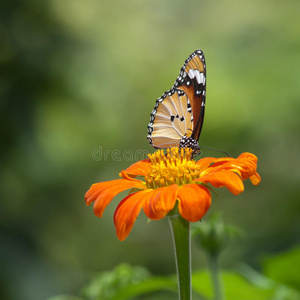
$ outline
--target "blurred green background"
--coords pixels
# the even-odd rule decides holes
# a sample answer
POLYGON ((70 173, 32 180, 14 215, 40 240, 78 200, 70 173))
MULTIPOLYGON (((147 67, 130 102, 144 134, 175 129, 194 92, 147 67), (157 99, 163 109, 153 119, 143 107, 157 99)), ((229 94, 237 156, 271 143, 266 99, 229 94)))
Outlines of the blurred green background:
MULTIPOLYGON (((117 197, 107 209, 102 219, 95 217, 91 207, 85 207, 84 194, 93 182, 116 179, 120 170, 124 169, 136 160, 135 153, 153 151, 146 140, 147 126, 156 98, 172 86, 184 61, 191 52, 198 48, 204 51, 207 63, 207 102, 205 120, 199 144, 230 152, 233 157, 248 150, 259 157, 258 171, 262 177, 261 185, 254 187, 247 181, 245 192, 236 198, 225 190, 219 192, 221 198, 214 197, 207 219, 212 212, 221 211, 225 222, 241 227, 245 234, 245 238, 232 244, 222 255, 222 267, 229 268, 238 261, 242 261, 258 269, 263 255, 287 250, 300 242, 299 134, 300 90, 300 2, 296 0, 280 1, 170 1, 119 1, 75 0, 27 1, 15 0, 0 4, 0 65, 1 151, 0 183, 1 189, 1 256, 0 281, 1 299, 39 300, 61 293, 76 294, 94 272, 109 270, 122 262, 134 265, 144 265, 155 275, 175 273, 173 249, 168 222, 164 220, 147 223, 145 216, 141 213, 129 237, 122 243, 116 237, 112 218, 115 207, 124 194, 117 197)), ((193 247, 193 269, 206 267, 203 253, 193 247)), ((204 151, 203 156, 221 156, 218 152, 204 151)))

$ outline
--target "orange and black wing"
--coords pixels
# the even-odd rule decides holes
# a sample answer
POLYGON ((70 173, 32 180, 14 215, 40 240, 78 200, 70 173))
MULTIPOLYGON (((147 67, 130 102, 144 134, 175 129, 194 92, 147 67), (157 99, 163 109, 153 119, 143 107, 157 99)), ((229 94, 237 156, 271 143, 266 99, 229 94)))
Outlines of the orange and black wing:
POLYGON ((181 89, 186 93, 191 103, 193 115, 194 123, 193 129, 192 138, 198 140, 200 135, 203 123, 204 117, 205 106, 206 88, 206 66, 204 54, 201 50, 195 50, 186 60, 184 64, 181 69, 180 73, 174 84, 174 87, 181 89))
POLYGON ((205 97, 206 69, 204 56, 202 50, 195 50, 186 60, 180 71, 180 73, 175 82, 173 87, 156 100, 156 104, 150 116, 150 122, 148 125, 148 140, 151 145, 156 148, 160 148, 179 147, 180 142, 183 137, 189 137, 198 140, 202 128, 205 105, 205 97))

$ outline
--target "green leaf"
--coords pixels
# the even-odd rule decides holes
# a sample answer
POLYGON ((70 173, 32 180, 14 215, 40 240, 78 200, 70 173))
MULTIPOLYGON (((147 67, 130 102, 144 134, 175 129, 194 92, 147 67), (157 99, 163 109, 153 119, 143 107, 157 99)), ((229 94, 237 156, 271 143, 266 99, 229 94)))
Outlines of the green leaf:
POLYGON ((296 247, 287 252, 271 256, 265 259, 263 266, 263 270, 266 275, 270 278, 276 281, 284 284, 300 291, 300 247, 296 247))
POLYGON ((88 299, 99 299, 103 300, 108 299, 112 299, 118 291, 130 286, 137 284, 144 281, 151 276, 149 272, 145 268, 141 267, 133 267, 125 264, 121 264, 111 271, 103 272, 95 275, 92 280, 90 284, 83 288, 83 295, 88 299))
POLYGON ((244 264, 241 264, 236 268, 241 275, 253 285, 260 288, 273 289, 273 295, 272 300, 296 300, 300 299, 300 293, 299 293, 291 288, 275 281, 269 278, 248 266, 244 264))
POLYGON ((199 295, 207 297, 211 300, 213 296, 212 287, 210 275, 208 272, 209 271, 201 271, 193 272, 192 277, 192 285, 193 291, 197 292, 199 295))
POLYGON ((270 288, 263 288, 257 287, 253 285, 240 275, 236 273, 232 272, 221 272, 224 280, 225 292, 227 298, 230 299, 251 300, 255 299, 256 300, 262 300, 269 299, 273 293, 273 290, 270 288))
MULTIPOLYGON (((221 279, 222 277, 225 293, 227 299, 252 300, 261 300, 270 299, 274 291, 271 289, 264 289, 256 287, 251 284, 240 275, 234 272, 226 271, 221 272, 221 279)), ((209 299, 213 299, 213 295, 212 288, 210 280, 210 274, 206 271, 200 271, 193 274, 193 290, 197 291, 201 295, 205 296, 209 299)))
POLYGON ((176 277, 171 276, 173 277, 154 277, 150 279, 148 279, 143 282, 136 284, 131 285, 117 291, 115 295, 111 298, 109 299, 114 300, 120 300, 131 299, 134 297, 138 297, 138 296, 152 293, 165 290, 170 291, 177 293, 177 282, 176 277))

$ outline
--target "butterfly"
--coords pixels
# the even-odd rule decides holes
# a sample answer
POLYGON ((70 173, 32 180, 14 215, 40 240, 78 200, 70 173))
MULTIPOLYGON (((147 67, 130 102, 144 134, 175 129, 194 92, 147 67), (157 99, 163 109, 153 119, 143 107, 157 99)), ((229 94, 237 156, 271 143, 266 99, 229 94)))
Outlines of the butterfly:
POLYGON ((194 153, 200 151, 198 140, 201 132, 204 118, 206 90, 206 66, 204 54, 201 50, 196 50, 186 59, 174 84, 173 87, 156 100, 155 106, 150 115, 150 122, 148 125, 148 133, 147 138, 149 142, 153 147, 158 149, 175 147, 184 148, 188 147, 192 149, 194 153))

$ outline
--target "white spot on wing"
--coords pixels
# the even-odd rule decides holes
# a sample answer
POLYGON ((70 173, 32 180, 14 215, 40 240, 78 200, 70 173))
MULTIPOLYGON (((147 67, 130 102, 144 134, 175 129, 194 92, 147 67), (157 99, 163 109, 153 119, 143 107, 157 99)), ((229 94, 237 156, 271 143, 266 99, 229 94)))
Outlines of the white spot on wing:
POLYGON ((199 83, 203 83, 204 85, 204 75, 201 71, 200 75, 200 79, 199 83))
POLYGON ((198 70, 190 69, 188 74, 191 79, 195 78, 196 76, 197 83, 200 84, 205 84, 205 77, 203 73, 198 70))
POLYGON ((195 77, 195 73, 193 69, 190 69, 188 74, 191 79, 193 79, 195 77))
POLYGON ((195 70, 196 79, 199 85, 202 81, 200 80, 203 80, 203 76, 201 79, 200 72, 197 70, 195 70))

